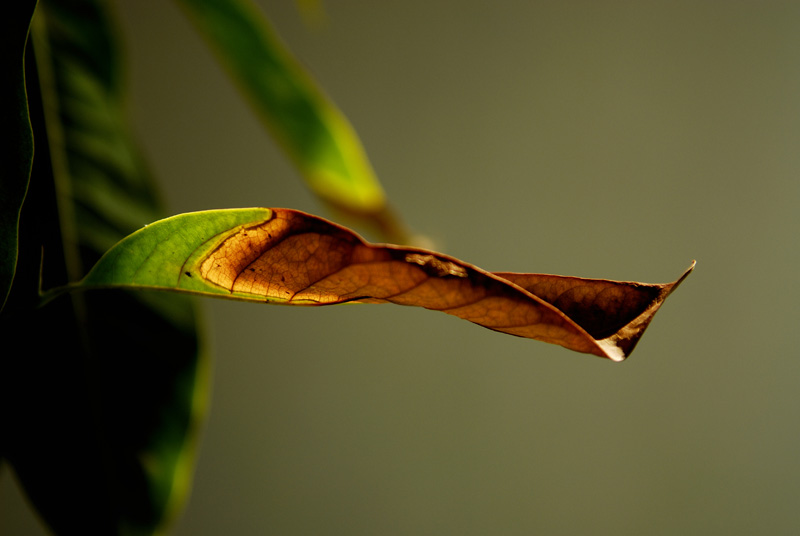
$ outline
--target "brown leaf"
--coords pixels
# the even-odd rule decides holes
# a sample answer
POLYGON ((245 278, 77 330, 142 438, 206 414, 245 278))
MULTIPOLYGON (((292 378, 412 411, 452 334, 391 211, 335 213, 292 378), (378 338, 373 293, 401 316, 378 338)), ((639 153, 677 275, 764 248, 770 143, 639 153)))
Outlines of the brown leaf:
POLYGON ((325 305, 349 302, 390 303, 418 306, 444 312, 501 332, 560 345, 573 350, 621 361, 629 355, 663 301, 692 270, 695 263, 675 282, 659 285, 539 274, 491 273, 447 255, 416 248, 368 243, 350 230, 315 216, 288 209, 274 209, 270 220, 244 228, 224 239, 200 264, 200 274, 208 281, 233 293, 295 304, 325 305))

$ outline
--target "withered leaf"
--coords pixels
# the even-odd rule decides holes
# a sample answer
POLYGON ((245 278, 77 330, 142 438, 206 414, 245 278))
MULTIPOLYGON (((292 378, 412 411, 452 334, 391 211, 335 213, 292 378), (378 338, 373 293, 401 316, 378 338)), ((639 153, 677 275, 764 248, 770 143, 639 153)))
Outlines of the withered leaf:
POLYGON ((539 274, 491 273, 447 255, 417 248, 368 243, 352 231, 318 217, 291 209, 272 209, 269 218, 258 223, 242 225, 221 236, 215 246, 192 267, 201 278, 234 297, 300 305, 328 305, 348 302, 387 303, 418 306, 448 313, 496 331, 560 345, 573 350, 620 361, 629 355, 664 300, 692 272, 694 262, 677 281, 665 284, 651 284, 539 274))

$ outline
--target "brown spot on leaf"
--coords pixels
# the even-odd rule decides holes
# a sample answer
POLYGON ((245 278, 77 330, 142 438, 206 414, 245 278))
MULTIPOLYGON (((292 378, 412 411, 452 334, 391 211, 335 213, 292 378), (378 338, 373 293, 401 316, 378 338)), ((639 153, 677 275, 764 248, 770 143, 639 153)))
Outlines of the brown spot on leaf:
POLYGON ((452 262, 442 260, 435 256, 430 254, 409 253, 405 257, 406 262, 419 264, 427 274, 437 277, 453 276, 458 277, 467 277, 467 272, 465 268, 452 262))

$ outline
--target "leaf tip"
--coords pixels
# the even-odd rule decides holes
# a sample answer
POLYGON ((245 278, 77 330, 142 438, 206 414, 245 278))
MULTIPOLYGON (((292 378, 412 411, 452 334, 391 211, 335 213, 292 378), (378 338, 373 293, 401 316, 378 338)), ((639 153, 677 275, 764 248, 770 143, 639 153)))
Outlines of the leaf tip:
POLYGON ((693 270, 697 263, 693 259, 689 266, 679 278, 671 283, 660 285, 662 290, 659 296, 635 319, 630 322, 611 337, 597 341, 599 346, 605 353, 607 357, 616 362, 622 361, 630 355, 649 324, 666 299, 688 276, 693 270))
POLYGON ((696 260, 692 260, 689 266, 679 278, 675 282, 670 285, 668 294, 671 294, 688 276, 694 269, 696 265, 696 260))

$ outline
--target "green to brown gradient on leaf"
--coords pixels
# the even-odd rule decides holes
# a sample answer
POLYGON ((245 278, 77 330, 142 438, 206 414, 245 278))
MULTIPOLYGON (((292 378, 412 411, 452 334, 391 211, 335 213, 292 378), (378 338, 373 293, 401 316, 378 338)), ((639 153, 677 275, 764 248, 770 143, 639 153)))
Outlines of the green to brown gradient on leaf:
POLYGON ((242 209, 186 214, 158 222, 132 235, 109 251, 82 283, 83 287, 118 285, 177 290, 242 300, 301 305, 328 305, 352 302, 410 305, 441 311, 496 331, 555 344, 574 350, 620 361, 629 355, 663 301, 692 270, 694 263, 675 283, 647 284, 540 274, 492 273, 443 254, 416 248, 368 243, 352 231, 318 217, 290 209, 242 209))

